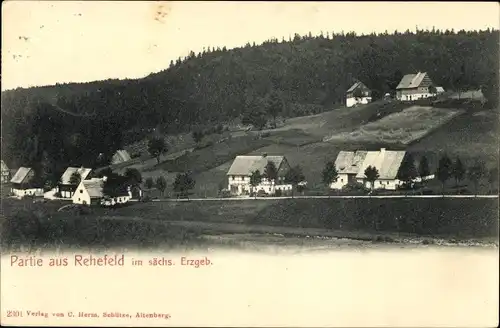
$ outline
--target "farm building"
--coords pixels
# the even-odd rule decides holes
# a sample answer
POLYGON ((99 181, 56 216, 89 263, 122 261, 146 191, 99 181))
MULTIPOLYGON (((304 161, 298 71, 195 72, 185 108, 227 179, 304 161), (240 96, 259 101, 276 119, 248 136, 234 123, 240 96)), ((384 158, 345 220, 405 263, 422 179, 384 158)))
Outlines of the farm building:
POLYGON ((114 164, 123 163, 131 160, 131 157, 129 153, 125 150, 117 150, 115 154, 113 156, 111 160, 111 164, 114 164))
POLYGON ((352 107, 358 104, 366 104, 372 101, 371 91, 366 85, 361 82, 356 82, 347 90, 346 95, 346 107, 352 107))
POLYGON ((34 184, 34 178, 35 174, 33 169, 25 167, 20 167, 16 172, 10 181, 12 185, 11 187, 11 191, 13 195, 18 197, 31 196, 43 196, 43 188, 34 184))
POLYGON ((437 90, 444 90, 440 87, 436 87, 435 94, 431 87, 433 83, 429 76, 426 72, 419 72, 416 74, 408 74, 404 76, 396 88, 396 99, 403 101, 412 101, 433 96, 441 92, 437 90))
POLYGON ((76 167, 68 167, 61 177, 59 184, 59 193, 62 198, 70 198, 73 196, 74 192, 79 184, 81 180, 84 180, 88 178, 92 170, 93 169, 81 167, 80 168, 76 167), (72 176, 76 176, 78 173, 79 177, 77 181, 71 181, 73 180, 72 176))
POLYGON ((338 176, 337 181, 332 182, 330 186, 331 189, 340 189, 349 183, 357 182, 356 177, 362 165, 368 151, 358 151, 354 152, 346 151, 340 151, 335 162, 335 167, 337 168, 338 176))
POLYGON ((267 194, 273 195, 278 190, 282 192, 291 191, 293 185, 284 183, 284 177, 286 173, 290 168, 287 159, 283 156, 268 156, 265 154, 261 156, 237 156, 233 162, 227 174, 228 178, 228 189, 232 195, 250 195, 251 191, 258 192, 262 190, 267 194), (250 178, 253 172, 259 171, 262 176, 264 175, 266 169, 266 165, 270 162, 274 163, 278 173, 278 181, 270 181, 264 177, 262 177, 261 183, 255 187, 252 187, 250 183, 250 178))
POLYGON ((101 178, 93 178, 81 181, 72 197, 73 204, 94 205, 101 204, 105 206, 109 206, 126 203, 132 198, 132 194, 130 186, 127 190, 112 197, 107 197, 104 193, 104 184, 106 180, 106 177, 101 178))
POLYGON ((339 174, 337 181, 332 183, 330 187, 333 189, 339 189, 351 182, 363 183, 366 187, 371 188, 371 183, 366 180, 365 171, 369 166, 375 167, 379 173, 379 177, 374 183, 374 189, 385 189, 394 190, 402 183, 398 178, 398 173, 406 153, 405 151, 390 151, 382 148, 378 151, 359 151, 353 152, 345 151, 341 151, 338 156, 335 163, 339 174))
POLYGON ((6 183, 9 181, 10 177, 11 174, 9 169, 3 160, 1 160, 1 183, 6 183))

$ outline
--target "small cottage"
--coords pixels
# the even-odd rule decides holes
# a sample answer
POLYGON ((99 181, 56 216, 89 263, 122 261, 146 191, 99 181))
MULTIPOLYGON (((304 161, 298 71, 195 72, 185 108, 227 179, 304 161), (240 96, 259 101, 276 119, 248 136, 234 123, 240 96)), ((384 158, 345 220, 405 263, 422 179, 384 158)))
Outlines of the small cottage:
POLYGON ((15 196, 21 198, 27 196, 43 196, 43 188, 35 184, 34 181, 35 173, 33 169, 26 167, 20 167, 16 172, 10 181, 12 185, 11 186, 11 193, 15 196))
POLYGON ((292 190, 292 185, 285 183, 284 178, 290 167, 287 160, 284 156, 268 156, 265 154, 261 156, 237 156, 233 162, 227 174, 228 178, 228 189, 232 195, 249 195, 252 191, 257 193, 261 190, 267 194, 274 195, 276 191, 285 192, 292 190), (278 177, 277 181, 273 180, 270 181, 263 176, 260 184, 253 188, 250 183, 250 178, 254 172, 259 171, 261 175, 264 175, 266 166, 270 162, 274 163, 278 173, 278 177))
POLYGON ((346 107, 351 107, 355 106, 359 104, 366 104, 372 101, 371 91, 366 85, 361 82, 356 82, 347 90, 346 95, 346 107))
POLYGON ((396 99, 402 101, 414 101, 419 99, 431 97, 435 95, 445 91, 440 87, 435 87, 435 90, 432 89, 433 83, 429 76, 426 72, 419 72, 415 74, 408 74, 404 76, 396 88, 396 99))
POLYGON ((335 163, 338 173, 338 180, 331 183, 330 188, 335 189, 340 189, 350 183, 359 183, 363 184, 368 188, 372 187, 371 183, 366 179, 365 170, 370 166, 375 167, 380 175, 374 183, 374 189, 383 189, 394 190, 401 185, 401 181, 397 177, 402 163, 406 153, 405 151, 390 151, 382 148, 378 151, 355 151, 357 152, 343 151, 339 152, 335 163))
POLYGON ((405 151, 391 151, 381 148, 380 151, 368 151, 356 176, 357 182, 365 184, 366 188, 371 188, 372 186, 371 182, 367 181, 365 174, 365 170, 370 166, 375 167, 379 173, 379 177, 374 181, 373 188, 378 189, 396 190, 402 183, 398 178, 398 173, 406 153, 405 151))
POLYGON ((73 196, 74 192, 79 184, 81 180, 84 180, 88 178, 92 170, 93 169, 81 167, 80 168, 76 167, 68 167, 65 171, 61 177, 58 187, 61 198, 70 198, 73 196), (78 179, 76 182, 73 177, 77 175, 78 179))
POLYGON ((342 189, 342 187, 350 183, 356 182, 356 177, 362 165, 368 151, 358 151, 354 152, 350 151, 340 151, 335 162, 335 166, 338 173, 338 177, 336 181, 331 182, 330 189, 342 189))
POLYGON ((72 197, 73 204, 92 205, 96 205, 113 206, 119 204, 124 204, 128 202, 132 199, 132 195, 131 188, 129 187, 122 191, 116 193, 112 196, 108 196, 104 194, 104 185, 107 178, 103 177, 104 178, 93 178, 85 180, 82 180, 76 189, 72 197))

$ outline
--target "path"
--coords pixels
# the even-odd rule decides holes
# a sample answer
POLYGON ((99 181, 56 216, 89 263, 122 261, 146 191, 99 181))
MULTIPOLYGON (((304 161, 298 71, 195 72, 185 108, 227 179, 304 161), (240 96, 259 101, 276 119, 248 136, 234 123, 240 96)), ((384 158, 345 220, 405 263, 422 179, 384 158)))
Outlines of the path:
POLYGON ((365 195, 336 195, 334 196, 298 196, 290 197, 292 196, 272 197, 232 197, 224 198, 210 197, 204 198, 174 199, 176 198, 168 199, 153 199, 152 202, 171 202, 194 201, 228 201, 259 200, 269 200, 292 199, 349 199, 364 198, 368 199, 373 198, 373 199, 396 198, 461 198, 459 199, 468 198, 498 198, 498 195, 407 195, 409 196, 401 195, 375 195, 371 196, 365 195))

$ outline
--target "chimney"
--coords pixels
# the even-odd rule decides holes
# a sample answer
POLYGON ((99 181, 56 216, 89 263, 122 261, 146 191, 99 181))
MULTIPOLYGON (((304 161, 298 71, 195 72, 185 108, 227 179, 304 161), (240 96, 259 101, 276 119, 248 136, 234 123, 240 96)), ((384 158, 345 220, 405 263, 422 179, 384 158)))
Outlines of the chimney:
POLYGON ((103 176, 102 179, 103 183, 104 182, 107 180, 107 176, 103 176))
POLYGON ((261 155, 263 156, 261 157, 266 158, 267 157, 267 153, 265 153, 261 155))
POLYGON ((380 151, 381 154, 384 154, 386 149, 387 148, 381 148, 380 151))

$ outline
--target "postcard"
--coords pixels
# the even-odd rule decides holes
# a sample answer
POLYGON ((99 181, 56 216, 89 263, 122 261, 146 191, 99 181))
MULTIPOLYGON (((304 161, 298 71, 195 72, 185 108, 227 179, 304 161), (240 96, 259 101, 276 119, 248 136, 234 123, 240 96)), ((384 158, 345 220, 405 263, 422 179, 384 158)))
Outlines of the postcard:
POLYGON ((211 1, 12 1, 2 2, 1 151, 1 322, 2 326, 229 327, 498 327, 499 251, 499 5, 492 2, 242 2, 211 1))

